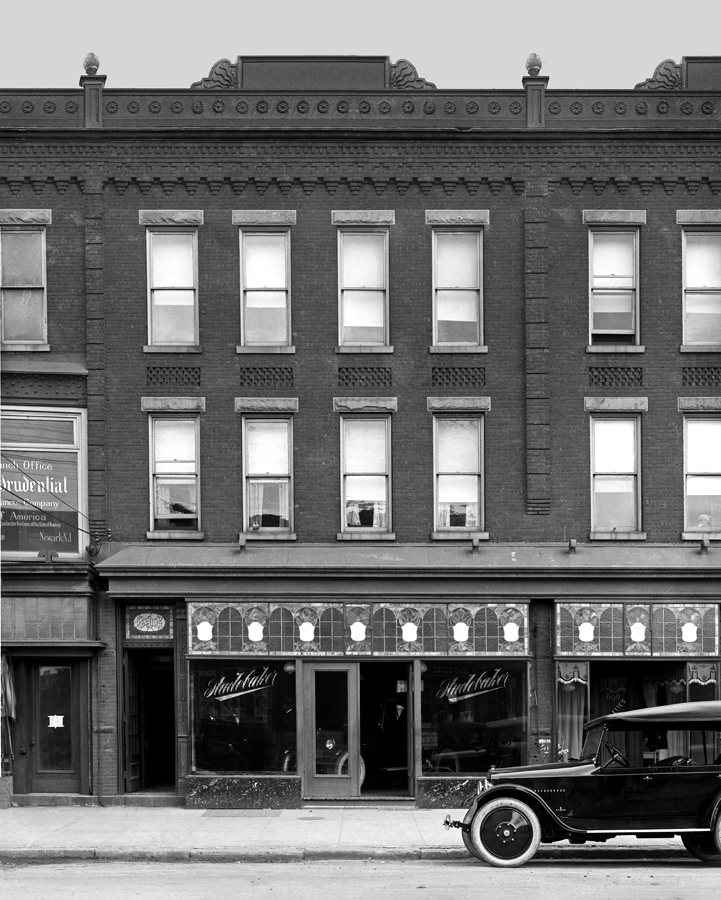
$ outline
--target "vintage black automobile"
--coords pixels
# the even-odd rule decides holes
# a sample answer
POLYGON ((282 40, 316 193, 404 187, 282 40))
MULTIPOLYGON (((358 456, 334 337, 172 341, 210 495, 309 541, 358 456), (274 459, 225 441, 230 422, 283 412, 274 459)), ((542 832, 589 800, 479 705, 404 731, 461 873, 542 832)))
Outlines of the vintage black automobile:
POLYGON ((471 854, 493 866, 512 867, 524 864, 534 856, 539 844, 567 840, 576 844, 628 835, 646 839, 680 836, 688 852, 706 864, 721 865, 721 701, 702 701, 623 711, 589 721, 581 759, 509 768, 491 768, 487 778, 481 780, 462 823, 446 816, 445 827, 461 827, 464 844, 471 854))

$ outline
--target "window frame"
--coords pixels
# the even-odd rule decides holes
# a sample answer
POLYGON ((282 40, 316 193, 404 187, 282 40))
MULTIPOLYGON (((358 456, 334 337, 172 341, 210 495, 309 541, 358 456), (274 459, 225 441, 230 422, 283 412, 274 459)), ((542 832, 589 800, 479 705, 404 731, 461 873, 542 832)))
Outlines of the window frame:
MULTIPOLYGON (((149 533, 155 536, 164 535, 170 535, 182 537, 201 533, 201 494, 200 461, 200 416, 186 413, 171 414, 165 413, 148 415, 149 437, 149 512, 150 516, 149 533), (165 476, 188 476, 187 472, 173 472, 156 473, 155 431, 154 426, 156 421, 192 421, 194 426, 194 469, 197 515, 189 518, 196 518, 196 528, 164 528, 156 526, 156 522, 163 518, 157 515, 156 502, 156 478, 158 474, 165 476)), ((174 518, 186 518, 181 515, 174 518)))
MULTIPOLYGON (((690 348, 711 349, 718 347, 721 351, 721 342, 711 342, 707 340, 690 342, 688 338, 687 297, 689 293, 700 294, 707 293, 711 294, 716 293, 721 295, 721 283, 713 287, 689 287, 687 283, 688 268, 687 263, 687 239, 689 235, 710 234, 717 235, 721 245, 721 228, 715 227, 687 226, 682 229, 682 346, 690 348)), ((721 319, 721 299, 720 297, 718 314, 721 319)))
POLYGON ((148 347, 153 348, 196 348, 199 344, 199 279, 198 252, 198 226, 146 226, 146 271, 147 293, 147 325, 148 347), (153 238, 154 234, 188 234, 192 235, 193 273, 193 309, 194 331, 192 340, 186 341, 162 342, 154 339, 154 303, 153 296, 155 291, 188 290, 188 287, 174 287, 153 288, 153 238))
POLYGON ((257 348, 262 351, 278 347, 292 347, 292 329, 291 306, 292 302, 291 287, 291 227, 239 226, 239 272, 240 294, 240 346, 257 348), (249 289, 245 287, 245 236, 265 234, 283 235, 285 239, 285 288, 281 289, 285 292, 286 301, 285 305, 286 339, 282 342, 277 341, 249 342, 246 336, 246 294, 248 290, 255 291, 270 291, 279 292, 278 288, 253 288, 249 289))
POLYGON ((0 342, 5 350, 30 350, 48 348, 47 282, 47 230, 45 226, 39 225, 9 225, 0 225, 0 296, 1 310, 0 319, 2 331, 0 342), (42 338, 37 340, 24 340, 18 341, 6 340, 4 334, 5 318, 5 310, 4 293, 5 289, 18 289, 18 286, 7 286, 3 283, 2 260, 2 235, 9 233, 41 233, 41 245, 42 285, 26 286, 20 289, 37 290, 42 289, 42 338))
POLYGON ((483 226, 468 227, 447 227, 435 226, 432 230, 432 324, 433 332, 432 339, 434 348, 476 348, 484 345, 484 329, 483 324, 484 302, 483 277, 484 269, 483 263, 484 239, 484 231, 483 226), (440 342, 438 338, 438 291, 461 290, 466 290, 461 288, 438 287, 438 257, 437 240, 439 234, 470 234, 477 234, 478 250, 478 281, 476 310, 477 316, 477 342, 458 342, 446 341, 440 342))
POLYGON ((641 414, 592 414, 590 418, 590 443, 591 525, 591 536, 642 536, 642 518, 641 448, 641 414), (596 498, 595 481, 597 476, 616 475, 623 475, 632 474, 635 480, 634 500, 635 522, 633 526, 605 526, 599 527, 596 522, 596 498), (596 441, 595 428, 596 422, 630 422, 634 422, 634 471, 621 473, 601 471, 597 471, 595 459, 595 445, 596 441))
POLYGON ((485 517, 484 496, 485 492, 484 465, 484 440, 485 418, 484 414, 433 414, 433 450, 434 482, 433 487, 434 533, 453 533, 461 535, 480 533, 484 531, 485 517), (472 421, 476 422, 478 429, 478 468, 476 472, 453 473, 445 473, 440 471, 439 433, 439 422, 456 420, 472 421), (478 479, 478 520, 475 526, 460 526, 442 525, 440 519, 440 508, 439 493, 440 477, 445 474, 475 475, 478 479))
POLYGON ((383 226, 344 226, 338 226, 337 247, 338 301, 338 345, 345 348, 362 347, 390 347, 389 300, 389 246, 390 228, 383 226), (343 300, 345 291, 375 291, 375 288, 346 287, 343 282, 343 248, 344 236, 348 234, 378 234, 383 236, 383 258, 384 280, 383 290, 384 298, 383 302, 384 334, 382 342, 370 342, 364 341, 352 342, 343 340, 344 320, 344 305, 343 300))
POLYGON ((242 526, 240 530, 242 534, 269 537, 276 535, 290 535, 294 533, 294 488, 293 451, 293 415, 245 414, 241 417, 242 439, 241 449, 242 459, 242 526), (247 434, 248 424, 261 422, 285 422, 287 427, 288 476, 281 476, 268 474, 264 476, 254 476, 249 472, 248 457, 248 441, 247 434), (288 490, 288 525, 276 527, 259 525, 257 529, 249 528, 250 504, 250 481, 253 477, 258 478, 262 477, 273 479, 287 478, 288 490))
MULTIPOLYGON (((67 559, 81 559, 85 557, 84 547, 87 542, 87 534, 90 530, 89 524, 87 410, 83 409, 37 406, 5 406, 2 411, 3 419, 32 420, 73 420, 73 445, 48 441, 41 444, 33 444, 5 441, 1 444, 3 457, 14 452, 28 453, 32 450, 42 453, 54 451, 76 454, 77 482, 77 498, 78 528, 77 551, 67 552, 62 550, 60 543, 48 543, 48 549, 67 559)), ((2 549, 2 558, 37 558, 38 554, 36 549, 15 551, 2 549)), ((30 474, 37 478, 37 474, 32 469, 30 474)))
MULTIPOLYGON (((392 418, 391 414, 377 414, 364 413, 360 414, 341 414, 340 419, 340 487, 341 535, 376 534, 392 534, 392 467, 391 426, 392 418), (345 470, 345 454, 346 440, 345 423, 348 421, 362 422, 381 421, 385 424, 385 474, 381 477, 385 477, 386 511, 386 525, 382 527, 367 526, 349 527, 347 523, 346 498, 346 479, 348 475, 345 470)), ((353 476, 373 475, 377 477, 378 473, 361 473, 353 472, 353 476)))
POLYGON ((721 423, 721 412, 713 414, 684 415, 683 430, 683 451, 684 455, 683 470, 683 485, 684 505, 683 514, 684 520, 683 538, 700 539, 705 536, 714 539, 721 539, 721 522, 717 527, 704 529, 699 526, 689 526, 688 521, 688 491, 687 486, 689 477, 697 477, 701 475, 721 478, 721 461, 718 467, 718 471, 714 473, 700 472, 690 472, 689 467, 689 457, 690 453, 689 430, 688 426, 692 422, 704 421, 721 423))
POLYGON ((589 345, 596 347, 613 346, 614 344, 624 346, 639 346, 641 342, 640 309, 640 227, 633 225, 588 225, 589 279, 589 345), (633 294, 633 308, 634 328, 629 330, 594 329, 594 297, 620 290, 609 287, 595 287, 594 256, 594 238, 595 234, 628 234, 633 236, 633 286, 629 289, 633 294), (607 336, 609 340, 600 340, 599 336, 607 336), (611 340, 615 336, 617 340, 611 340))

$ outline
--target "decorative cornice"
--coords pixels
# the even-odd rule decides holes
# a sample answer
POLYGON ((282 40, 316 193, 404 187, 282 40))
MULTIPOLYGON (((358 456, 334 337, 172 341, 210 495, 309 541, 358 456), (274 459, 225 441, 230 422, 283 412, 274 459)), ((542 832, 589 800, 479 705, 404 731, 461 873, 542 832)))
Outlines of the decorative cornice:
POLYGON ((652 77, 636 85, 634 90, 647 90, 651 91, 662 90, 680 90, 682 87, 682 73, 681 66, 670 59, 666 59, 657 66, 652 77))
POLYGON ((205 397, 141 397, 141 411, 146 412, 205 412, 205 397))
POLYGON ((397 411, 397 397, 333 397, 333 412, 361 413, 392 412, 397 411))
POLYGON ((194 226, 203 224, 204 216, 203 210, 139 210, 139 224, 148 226, 155 225, 159 226, 166 225, 189 225, 194 226))
POLYGON ((232 89, 236 89, 238 85, 237 71, 238 67, 227 59, 221 59, 212 66, 208 76, 191 85, 191 89, 205 89, 209 90, 232 89))
POLYGON ((240 226, 290 226, 296 224, 296 210, 232 210, 232 224, 240 226))
POLYGON ((52 224, 52 210, 48 209, 0 209, 0 225, 48 225, 52 224))
POLYGON ((419 76, 415 67, 407 59, 399 59, 396 63, 391 65, 390 70, 390 87, 399 90, 427 90, 436 89, 436 85, 427 81, 419 76))
POLYGON ((648 397, 584 397, 584 410, 590 412, 643 412, 648 411, 648 397))
POLYGON ((235 397, 235 411, 243 413, 297 413, 299 409, 299 398, 235 397))
POLYGON ((427 408, 429 412, 448 412, 452 411, 463 412, 491 412, 491 397, 427 397, 427 408))

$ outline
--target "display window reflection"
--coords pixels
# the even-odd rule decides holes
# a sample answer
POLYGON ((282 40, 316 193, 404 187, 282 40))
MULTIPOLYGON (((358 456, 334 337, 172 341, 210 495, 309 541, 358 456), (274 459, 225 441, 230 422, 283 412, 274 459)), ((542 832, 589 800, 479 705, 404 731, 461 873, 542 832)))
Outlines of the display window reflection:
POLYGON ((293 664, 274 661, 241 660, 234 662, 199 662, 191 664, 192 732, 192 772, 197 773, 259 774, 296 772, 296 745, 295 668, 293 664))
POLYGON ((422 676, 422 758, 423 776, 452 776, 463 773, 476 774, 487 772, 491 766, 501 767, 526 764, 528 758, 527 741, 527 712, 526 663, 483 660, 475 662, 439 663, 428 662, 422 676))

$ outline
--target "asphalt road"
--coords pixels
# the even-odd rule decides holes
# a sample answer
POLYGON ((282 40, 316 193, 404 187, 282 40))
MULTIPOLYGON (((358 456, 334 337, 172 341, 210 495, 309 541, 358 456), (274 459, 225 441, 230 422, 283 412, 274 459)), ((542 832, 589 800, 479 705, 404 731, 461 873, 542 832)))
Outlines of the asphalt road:
POLYGON ((121 900, 260 900, 364 900, 381 896, 399 900, 465 900, 469 898, 498 897, 508 900, 554 900, 558 897, 581 900, 719 900, 721 893, 721 871, 690 860, 564 862, 536 861, 518 869, 498 870, 469 859, 454 861, 379 862, 333 861, 279 864, 251 863, 122 863, 104 862, 34 865, 3 865, 0 869, 0 894, 4 900, 121 900))

